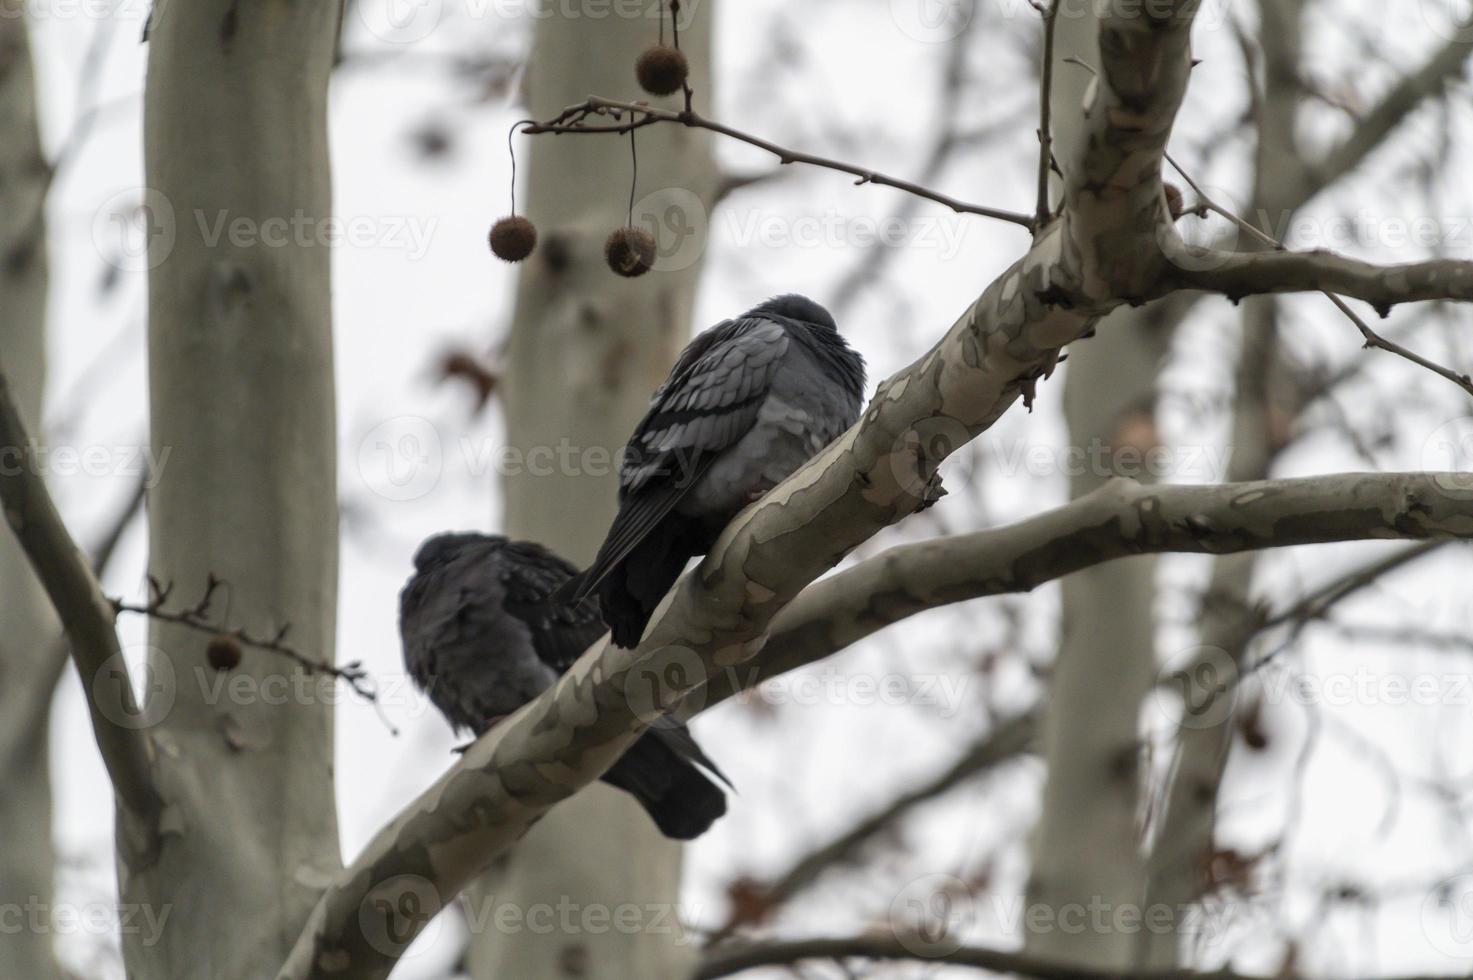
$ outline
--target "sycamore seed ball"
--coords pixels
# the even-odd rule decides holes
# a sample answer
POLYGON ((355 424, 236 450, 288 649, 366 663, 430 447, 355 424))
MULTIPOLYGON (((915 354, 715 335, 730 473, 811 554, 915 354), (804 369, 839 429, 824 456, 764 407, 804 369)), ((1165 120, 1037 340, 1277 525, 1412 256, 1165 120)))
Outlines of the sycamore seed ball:
POLYGON ((232 636, 221 634, 212 638, 207 647, 207 659, 210 666, 219 671, 226 671, 231 670, 238 666, 241 660, 242 653, 240 643, 232 636))
POLYGON ((658 96, 670 95, 682 89, 689 75, 689 63, 684 53, 673 47, 665 45, 654 45, 642 53, 636 63, 636 74, 638 82, 645 91, 658 96))
POLYGON ((642 275, 652 268, 656 255, 656 243, 654 238, 646 229, 633 227, 622 227, 611 233, 606 242, 605 255, 609 267, 618 275, 631 278, 642 275))
POLYGON ((531 254, 535 247, 537 239, 537 232, 531 221, 521 216, 503 217, 493 225, 489 234, 489 244, 494 255, 507 262, 519 262, 531 254))

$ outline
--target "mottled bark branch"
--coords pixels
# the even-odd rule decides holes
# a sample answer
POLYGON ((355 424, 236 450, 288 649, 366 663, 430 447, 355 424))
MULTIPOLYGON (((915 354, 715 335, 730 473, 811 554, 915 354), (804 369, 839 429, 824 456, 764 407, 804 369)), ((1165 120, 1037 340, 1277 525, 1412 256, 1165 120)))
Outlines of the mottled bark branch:
POLYGON ((898 546, 810 586, 774 619, 764 656, 740 671, 725 671, 712 679, 701 702, 708 706, 770 678, 815 661, 926 609, 986 596, 1029 591, 1045 583, 1113 559, 1142 554, 1177 553, 1231 554, 1274 548, 1368 539, 1473 538, 1473 484, 1466 473, 1355 474, 1202 486, 1146 486, 1121 478, 1067 505, 1014 524, 958 536, 898 546))
MULTIPOLYGON (((398 918, 404 894, 434 897, 413 907, 439 911, 488 858, 511 844, 546 809, 608 766, 634 737, 634 728, 706 675, 713 678, 707 703, 833 651, 923 608, 1006 591, 1024 591, 1080 568, 1126 555, 1165 551, 1216 553, 1370 538, 1473 537, 1473 502, 1462 474, 1367 474, 1208 487, 1143 487, 1122 479, 1068 506, 1010 527, 899 547, 808 589, 773 621, 770 651, 749 670, 725 670, 746 655, 751 618, 741 618, 742 592, 762 592, 761 579, 740 575, 731 564, 736 546, 753 560, 763 553, 747 527, 722 553, 724 576, 688 576, 650 639, 634 652, 596 645, 553 690, 492 731, 372 843, 325 898, 282 977, 334 975, 385 976, 396 954, 383 935, 412 935, 424 923, 398 918), (653 701, 640 687, 672 664, 687 668, 680 684, 667 683, 653 701), (359 916, 362 908, 383 910, 393 921, 366 936, 359 916)), ((766 511, 782 516, 802 506, 792 499, 787 507, 770 503, 746 512, 748 526, 766 511)), ((802 537, 808 529, 801 525, 786 533, 802 537)))
POLYGON ((1177 268, 1161 282, 1166 289, 1188 288, 1220 293, 1234 299, 1265 294, 1324 291, 1369 302, 1384 316, 1397 304, 1432 300, 1473 300, 1473 262, 1447 259, 1388 266, 1366 262, 1324 250, 1235 253, 1173 244, 1167 249, 1177 268))

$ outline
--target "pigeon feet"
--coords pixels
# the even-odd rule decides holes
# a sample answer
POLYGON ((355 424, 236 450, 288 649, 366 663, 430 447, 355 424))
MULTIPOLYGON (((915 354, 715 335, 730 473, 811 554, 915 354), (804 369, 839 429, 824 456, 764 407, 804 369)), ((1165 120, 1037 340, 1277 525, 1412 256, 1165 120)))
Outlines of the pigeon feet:
MULTIPOLYGON (((509 716, 505 714, 489 716, 485 721, 485 726, 481 734, 488 732, 503 721, 509 716)), ((456 747, 452 749, 453 754, 462 755, 475 744, 475 740, 456 747)))

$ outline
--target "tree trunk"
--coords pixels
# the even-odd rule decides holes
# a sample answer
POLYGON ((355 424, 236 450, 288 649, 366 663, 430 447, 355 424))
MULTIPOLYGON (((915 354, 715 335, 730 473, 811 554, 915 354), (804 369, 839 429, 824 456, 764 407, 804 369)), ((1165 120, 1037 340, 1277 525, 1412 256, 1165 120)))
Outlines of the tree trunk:
MULTIPOLYGON (((55 860, 52 832, 52 796, 49 775, 49 719, 54 687, 66 660, 58 622, 22 550, 7 529, 0 541, 0 736, 0 908, 53 907, 55 860)), ((48 274, 43 212, 46 184, 46 164, 38 134, 36 96, 27 22, 23 16, 0 16, 0 134, 0 185, 7 202, 0 210, 0 364, 12 384, 19 411, 31 432, 40 432, 45 368, 45 338, 48 274)), ((54 955, 52 931, 24 929, 0 941, 0 975, 50 980, 63 976, 54 955)), ((17 461, 0 458, 0 465, 15 465, 17 461)))
MULTIPOLYGON (((620 279, 605 264, 602 247, 609 232, 626 223, 631 166, 629 136, 541 137, 520 145, 529 175, 526 212, 539 227, 540 245, 521 271, 504 382, 507 440, 529 464, 505 475, 505 529, 512 535, 541 541, 580 565, 591 561, 614 514, 621 448, 689 335, 707 222, 718 182, 708 134, 671 125, 639 130, 635 223, 656 232, 661 253, 653 271, 635 280, 620 279), (553 473, 539 471, 533 452, 551 453, 553 473)), ((474 977, 612 978, 681 976, 694 950, 677 922, 682 851, 661 836, 631 797, 597 783, 553 811, 487 876, 473 902, 521 907, 573 903, 572 916, 556 916, 549 934, 481 932, 472 939, 471 963, 474 977), (638 930, 596 930, 578 925, 587 908, 605 916, 630 903, 641 910, 638 930)), ((638 89, 634 61, 657 37, 657 22, 649 17, 591 19, 548 11, 538 22, 527 80, 530 115, 544 119, 590 93, 655 100, 638 89)), ((709 62, 713 3, 681 12, 680 45, 690 58, 699 105, 710 104, 709 62)))
MULTIPOLYGON (((1041 729, 1047 776, 1039 822, 1034 832, 1028 903, 1051 912, 1024 939, 1030 953, 1103 970, 1129 967, 1135 938, 1120 930, 1062 928, 1072 917, 1102 902, 1108 911, 1138 907, 1145 887, 1140 842, 1139 711, 1152 681, 1154 557, 1140 557, 1113 562, 1072 575, 1063 581, 1061 640, 1041 729)), ((1135 457, 1120 454, 1124 446, 1144 450, 1153 430, 1155 382, 1169 342, 1171 323, 1152 308, 1118 310, 1099 325, 1100 338, 1071 346, 1066 367, 1065 413, 1075 457, 1068 459, 1071 497, 1085 496, 1119 473, 1143 479, 1149 474, 1125 470, 1135 457)), ((1061 61, 1072 56, 1090 65, 1099 61, 1093 19, 1064 16, 1058 20, 1052 102, 1055 121, 1075 120, 1089 76, 1061 61)), ((1055 132, 1055 152, 1062 161, 1078 151, 1079 132, 1055 132)))
MULTIPOLYGON (((202 0, 155 7, 145 98, 145 160, 150 209, 149 348, 152 445, 171 454, 162 478, 150 495, 150 573, 173 586, 178 605, 194 603, 212 574, 224 581, 211 615, 264 634, 289 623, 291 643, 308 655, 331 662, 334 650, 338 515, 328 247, 320 240, 331 211, 325 100, 339 5, 202 0)), ((219 672, 206 661, 207 635, 154 621, 150 634, 144 718, 155 725, 157 785, 166 805, 158 848, 139 847, 141 830, 124 817, 118 836, 122 899, 169 915, 159 941, 124 935, 125 960, 131 977, 259 980, 280 967, 329 876, 341 867, 334 800, 332 681, 302 673, 275 654, 247 647, 237 669, 219 672)))
MULTIPOLYGON (((1236 686, 1221 694, 1194 687, 1183 720, 1148 867, 1148 902, 1182 910, 1200 902, 1209 882, 1206 874, 1215 845, 1216 807, 1235 732, 1236 686)), ((1307 184, 1287 177, 1304 169, 1296 150, 1295 121, 1303 92, 1299 76, 1303 4, 1261 3, 1265 86, 1259 109, 1252 215, 1266 215, 1270 227, 1288 227, 1307 184)), ((1224 479, 1231 481, 1266 480, 1279 448, 1275 429, 1288 423, 1288 409, 1273 389, 1282 369, 1278 349, 1278 302, 1273 296, 1257 296, 1243 301, 1240 359, 1235 371, 1235 396, 1229 445, 1232 451, 1224 479)), ((1184 676, 1221 678, 1226 682, 1242 663, 1255 632, 1250 592, 1259 560, 1258 552, 1216 558, 1202 609, 1198 653, 1184 676)), ((1143 966, 1165 970, 1184 964, 1189 936, 1179 916, 1174 929, 1145 935, 1143 966)), ((1259 249, 1261 244, 1251 239, 1238 243, 1243 249, 1259 249)))
MULTIPOLYGON (((1140 832, 1139 713, 1153 680, 1154 556, 1122 559, 1071 575, 1062 582, 1062 623, 1060 647, 1045 711, 1043 742, 1048 775, 1038 827, 1035 831, 1029 900, 1053 912, 1044 922, 1056 923, 1065 909, 1103 901, 1110 910, 1139 907, 1144 888, 1140 832)), ((1154 388, 1174 323, 1162 317, 1164 303, 1154 307, 1119 311, 1100 325, 1101 339, 1072 346, 1066 375, 1065 412, 1078 470, 1070 474, 1071 498, 1083 497, 1117 474, 1153 483, 1154 474, 1134 464, 1149 448, 1154 429, 1154 388)), ((1128 968, 1137 938, 1124 931, 1075 931, 1051 926, 1028 935, 1030 952, 1101 969, 1128 968)))

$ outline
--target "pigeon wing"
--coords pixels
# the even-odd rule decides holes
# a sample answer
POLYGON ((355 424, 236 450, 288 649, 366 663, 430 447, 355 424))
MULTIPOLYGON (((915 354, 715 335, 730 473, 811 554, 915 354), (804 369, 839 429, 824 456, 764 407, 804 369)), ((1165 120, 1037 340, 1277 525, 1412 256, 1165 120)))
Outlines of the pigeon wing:
POLYGON ((753 428, 790 342, 784 326, 765 317, 745 317, 723 322, 700 336, 687 348, 664 384, 656 391, 650 407, 627 444, 620 479, 620 509, 593 565, 577 582, 573 597, 584 598, 662 521, 721 453, 734 445, 753 428))
POLYGON ((505 611, 526 625, 538 658, 559 674, 565 672, 587 648, 606 632, 596 599, 589 598, 569 603, 558 602, 553 595, 577 574, 573 565, 541 546, 530 542, 511 542, 497 554, 498 573, 505 595, 505 611))

